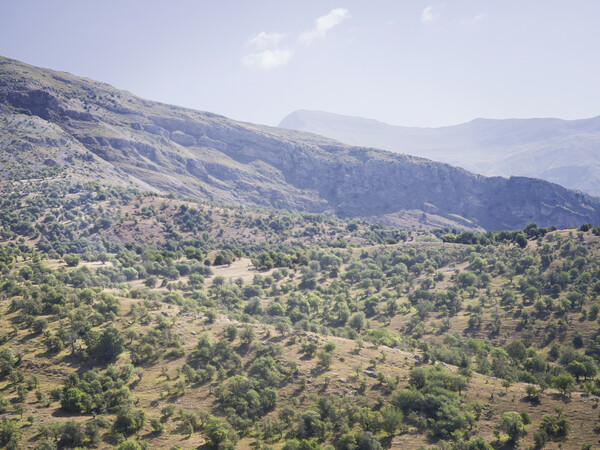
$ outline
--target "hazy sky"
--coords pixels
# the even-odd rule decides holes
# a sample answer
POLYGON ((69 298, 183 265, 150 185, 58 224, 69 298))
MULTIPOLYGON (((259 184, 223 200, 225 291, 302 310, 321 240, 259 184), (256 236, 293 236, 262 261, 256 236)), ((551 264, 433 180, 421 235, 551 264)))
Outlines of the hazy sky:
POLYGON ((240 120, 273 125, 295 109, 314 109, 372 118, 398 125, 433 126, 456 124, 476 118, 540 117, 581 118, 600 115, 600 0, 448 0, 444 2, 413 0, 335 0, 272 1, 96 0, 0 0, 0 54, 26 62, 103 81, 146 98, 218 113, 240 120))

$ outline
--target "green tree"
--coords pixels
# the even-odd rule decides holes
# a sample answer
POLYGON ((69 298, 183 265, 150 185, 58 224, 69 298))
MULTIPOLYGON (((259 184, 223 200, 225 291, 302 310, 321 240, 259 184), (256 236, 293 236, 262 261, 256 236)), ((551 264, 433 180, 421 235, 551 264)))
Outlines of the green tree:
POLYGON ((163 424, 160 419, 156 418, 152 418, 150 422, 153 432, 153 434, 158 436, 163 434, 165 428, 163 424))
POLYGON ((533 403, 540 403, 541 397, 541 391, 537 389, 534 385, 528 385, 526 386, 527 400, 533 403))
POLYGON ((97 341, 88 342, 92 356, 98 361, 106 363, 118 357, 124 350, 124 340, 119 331, 115 327, 111 326, 104 330, 97 341))
POLYGON ((44 318, 37 318, 33 323, 32 327, 34 331, 36 334, 40 334, 45 330, 47 329, 48 325, 48 321, 44 318))
POLYGON ((204 432, 210 443, 213 448, 222 447, 228 441, 234 443, 238 440, 235 434, 231 428, 227 427, 224 422, 214 417, 210 417, 205 423, 204 432))
POLYGON ((45 439, 38 442, 39 443, 35 446, 35 450, 56 450, 57 448, 56 442, 50 439, 45 439))
POLYGON ((479 438, 473 439, 469 441, 465 444, 465 450, 493 450, 495 449, 482 438, 480 436, 479 438))
POLYGON ((142 448, 136 441, 132 439, 129 439, 124 441, 115 448, 118 450, 141 450, 142 448))
POLYGON ((575 383, 575 381, 573 377, 567 374, 560 374, 554 378, 553 383, 555 387, 559 390, 565 395, 570 392, 575 383))
POLYGON ((384 450, 380 443, 376 436, 372 433, 367 431, 361 434, 358 438, 357 442, 358 450, 384 450))
POLYGON ((222 265, 231 265, 235 258, 235 255, 229 250, 222 250, 218 252, 218 253, 215 257, 215 259, 213 265, 217 266, 222 265))
POLYGON ((67 411, 72 412, 80 413, 88 411, 91 406, 91 398, 85 393, 76 387, 69 387, 63 394, 61 401, 61 408, 67 411))
POLYGON ((542 431, 548 436, 555 438, 565 438, 570 430, 570 425, 567 418, 559 409, 556 416, 553 416, 546 414, 542 417, 542 422, 540 425, 540 431, 542 431))
POLYGON ((145 285, 150 288, 154 288, 157 284, 158 282, 158 278, 156 275, 152 275, 147 278, 146 279, 144 282, 145 285))
POLYGON ((123 408, 118 413, 113 426, 116 431, 124 434, 127 436, 134 434, 141 430, 145 422, 146 416, 145 412, 141 409, 123 408))
POLYGON ((527 242, 528 244, 527 238, 523 232, 519 232, 515 237, 515 241, 519 246, 519 247, 523 248, 527 247, 527 242))
POLYGON ((228 341, 233 342, 236 338, 238 334, 238 328, 233 325, 228 325, 223 331, 224 336, 228 341))
POLYGON ((86 438, 85 432, 81 423, 73 421, 68 421, 63 424, 62 433, 59 442, 59 447, 65 447, 70 448, 81 447, 84 445, 86 438))
POLYGON ((27 265, 24 265, 19 271, 20 276, 24 279, 27 280, 29 280, 33 277, 34 273, 31 267, 27 265))
POLYGON ((585 377, 587 372, 584 364, 578 361, 572 361, 572 362, 568 364, 567 369, 570 374, 574 376, 575 376, 577 382, 579 382, 580 377, 585 377))
POLYGON ((78 255, 71 254, 69 255, 65 255, 63 258, 68 267, 75 267, 79 265, 80 259, 78 255))
POLYGON ((365 314, 361 311, 355 313, 350 319, 349 323, 350 327, 351 327, 360 332, 366 325, 366 319, 365 314))
POLYGON ((7 446, 11 445, 14 449, 19 447, 18 443, 21 439, 22 431, 19 426, 18 421, 14 420, 9 420, 5 418, 0 425, 0 446, 7 446))
POLYGON ((390 406, 385 408, 380 412, 383 418, 383 429, 392 437, 396 432, 402 425, 404 417, 402 412, 398 409, 394 407, 390 406))
POLYGON ((499 423, 498 427, 508 435, 511 442, 517 442, 526 432, 522 417, 518 412, 514 411, 510 411, 502 414, 500 423, 499 423))
POLYGON ((511 358, 517 361, 523 361, 527 356, 527 350, 523 342, 517 340, 507 344, 504 348, 508 354, 511 358))
POLYGON ((333 356, 331 352, 323 351, 322 351, 318 353, 318 365, 322 370, 326 370, 330 368, 333 362, 333 356))
POLYGON ((478 256, 476 256, 472 261, 470 265, 471 269, 481 273, 484 268, 485 268, 487 264, 485 260, 482 258, 478 256))
POLYGON ((326 428, 325 424, 322 420, 321 415, 317 411, 311 410, 307 410, 300 416, 298 426, 298 436, 302 438, 309 438, 314 437, 319 438, 323 438, 325 433, 326 428))
POLYGON ((241 344, 245 346, 249 346, 254 340, 256 336, 256 335, 252 326, 248 325, 245 325, 240 334, 240 340, 241 344))
POLYGON ((457 277, 457 281, 460 286, 464 288, 466 288, 470 286, 474 286, 477 282, 477 277, 474 273, 467 271, 463 272, 461 272, 457 277))
POLYGON ((9 402, 4 396, 0 395, 0 414, 3 414, 7 412, 9 404, 11 404, 9 402))

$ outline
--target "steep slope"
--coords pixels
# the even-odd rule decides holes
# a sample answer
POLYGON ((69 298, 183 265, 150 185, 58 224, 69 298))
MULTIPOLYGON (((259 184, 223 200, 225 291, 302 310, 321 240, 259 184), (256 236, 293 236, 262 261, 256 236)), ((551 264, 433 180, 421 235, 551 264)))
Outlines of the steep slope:
POLYGON ((600 222, 600 200, 539 180, 524 178, 486 178, 449 165, 414 157, 361 147, 353 147, 311 134, 233 121, 225 117, 145 100, 101 83, 0 58, 0 136, 3 179, 60 175, 112 184, 132 184, 151 189, 221 202, 334 213, 343 217, 371 217, 376 220, 408 210, 424 211, 422 223, 427 224, 428 215, 444 218, 459 226, 492 229, 520 228, 533 221, 543 226, 552 225, 563 226, 600 222))
POLYGON ((395 126, 373 120, 316 111, 299 110, 289 115, 280 122, 280 127, 320 134, 352 145, 371 146, 433 159, 462 167, 468 170, 490 176, 524 176, 540 178, 595 195, 600 194, 600 116, 590 119, 569 121, 556 119, 519 119, 499 120, 479 119, 455 126, 436 128, 415 128, 395 126))

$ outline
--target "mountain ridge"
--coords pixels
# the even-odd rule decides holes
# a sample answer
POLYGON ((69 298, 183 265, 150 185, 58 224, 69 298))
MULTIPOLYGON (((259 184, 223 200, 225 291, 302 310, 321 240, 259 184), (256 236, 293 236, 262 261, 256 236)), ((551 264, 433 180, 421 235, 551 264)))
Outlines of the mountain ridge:
POLYGON ((489 119, 479 118, 463 124, 440 127, 406 127, 392 125, 379 121, 318 111, 299 110, 289 114, 278 126, 327 136, 352 145, 369 145, 397 152, 411 154, 463 167, 471 171, 489 176, 526 176, 540 178, 595 195, 600 194, 600 121, 600 116, 585 119, 565 120, 554 118, 508 119, 489 119))
POLYGON ((206 200, 249 206, 261 206, 333 214, 343 217, 369 217, 377 221, 408 211, 423 211, 422 225, 427 225, 428 217, 443 218, 460 227, 493 229, 522 228, 531 221, 544 226, 565 226, 600 221, 600 199, 568 190, 558 185, 523 177, 504 178, 498 177, 486 178, 463 169, 417 157, 363 147, 352 147, 331 139, 296 131, 234 121, 222 116, 146 100, 99 82, 29 65, 0 57, 0 141, 2 145, 0 179, 20 179, 40 173, 58 175, 113 184, 133 185, 148 190, 171 192, 206 200))

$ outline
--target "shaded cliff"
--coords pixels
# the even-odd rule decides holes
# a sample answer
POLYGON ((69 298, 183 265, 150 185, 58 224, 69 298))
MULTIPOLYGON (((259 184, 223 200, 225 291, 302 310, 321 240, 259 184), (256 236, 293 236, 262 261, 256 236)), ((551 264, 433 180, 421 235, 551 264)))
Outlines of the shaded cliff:
POLYGON ((581 120, 563 120, 550 118, 497 120, 491 119, 476 119, 470 122, 453 126, 434 128, 424 128, 395 126, 373 120, 318 111, 298 110, 285 117, 279 127, 323 135, 351 145, 372 146, 396 152, 406 153, 441 161, 489 176, 525 176, 539 178, 594 195, 600 195, 600 116, 581 120))

